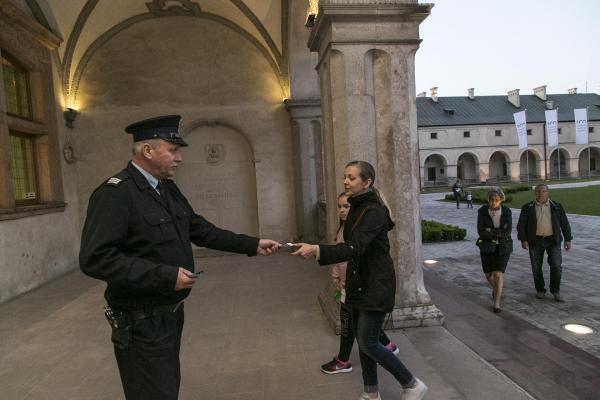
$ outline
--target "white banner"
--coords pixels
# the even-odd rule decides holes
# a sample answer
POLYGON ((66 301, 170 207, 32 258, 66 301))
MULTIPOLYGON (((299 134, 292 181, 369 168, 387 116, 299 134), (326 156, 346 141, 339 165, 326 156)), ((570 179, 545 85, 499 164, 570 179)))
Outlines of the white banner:
POLYGON ((519 143, 519 149, 527 148, 527 133, 526 116, 525 109, 524 111, 518 112, 513 114, 516 127, 517 134, 519 143))
POLYGON ((545 110, 546 125, 547 143, 549 147, 558 146, 558 126, 557 109, 552 110, 545 110))
POLYGON ((576 138, 576 144, 588 144, 588 125, 587 112, 587 108, 582 109, 574 109, 575 128, 576 138))

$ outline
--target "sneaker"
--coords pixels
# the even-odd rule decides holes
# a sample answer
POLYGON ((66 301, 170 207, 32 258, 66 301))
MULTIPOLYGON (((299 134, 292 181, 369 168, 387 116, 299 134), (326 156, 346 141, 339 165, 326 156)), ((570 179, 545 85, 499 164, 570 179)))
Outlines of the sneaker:
POLYGON ((411 388, 404 388, 403 393, 404 393, 402 399, 405 400, 419 400, 423 398, 428 389, 428 388, 420 379, 415 377, 415 381, 416 381, 415 385, 411 388))
POLYGON ((350 361, 345 362, 341 361, 336 357, 334 357, 333 360, 321 366, 321 372, 328 374, 334 374, 352 372, 352 366, 350 361))
POLYGON ((389 350, 395 355, 399 353, 399 349, 398 348, 394 343, 390 341, 385 347, 389 350))
POLYGON ((557 293, 553 293, 554 299, 557 302, 564 302, 564 298, 561 296, 560 292, 555 292, 557 293))
POLYGON ((379 392, 376 398, 372 398, 366 393, 364 391, 359 400, 381 400, 381 399, 379 392))
POLYGON ((538 299, 544 299, 546 294, 545 292, 540 291, 538 292, 537 292, 535 297, 538 299))

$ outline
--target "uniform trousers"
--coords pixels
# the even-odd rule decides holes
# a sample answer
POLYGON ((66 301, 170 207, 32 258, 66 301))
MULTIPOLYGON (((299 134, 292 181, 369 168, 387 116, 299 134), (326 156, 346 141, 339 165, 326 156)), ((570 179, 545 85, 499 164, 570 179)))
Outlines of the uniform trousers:
POLYGON ((131 400, 177 400, 180 386, 180 365, 179 354, 184 318, 183 303, 174 311, 169 311, 132 321, 131 330, 131 339, 127 349, 122 349, 115 347, 115 354, 126 399, 131 400))

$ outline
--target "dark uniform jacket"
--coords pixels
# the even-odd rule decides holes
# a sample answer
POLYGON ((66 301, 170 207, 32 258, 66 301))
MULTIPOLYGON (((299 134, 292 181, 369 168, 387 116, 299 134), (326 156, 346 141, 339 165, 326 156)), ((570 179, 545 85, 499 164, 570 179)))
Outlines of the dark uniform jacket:
POLYGON ((396 280, 393 262, 389 253, 390 247, 387 233, 395 226, 390 219, 386 208, 380 204, 377 196, 372 190, 364 194, 348 198, 351 206, 347 219, 344 225, 344 234, 345 242, 334 245, 320 245, 320 255, 319 264, 324 265, 347 261, 346 280, 346 303, 354 308, 384 312, 392 312, 395 301, 396 280), (364 214, 356 226, 355 223, 361 214, 364 214))
MULTIPOLYGON (((518 240, 522 241, 526 241, 530 243, 535 243, 536 239, 537 219, 535 206, 537 202, 533 201, 523 205, 517 226, 518 240)), ((561 204, 548 199, 550 208, 553 233, 553 238, 556 245, 560 245, 563 240, 563 234, 566 241, 572 241, 571 228, 566 214, 561 204)))
POLYGON ((80 256, 80 267, 85 274, 107 282, 105 297, 111 307, 126 309, 138 309, 154 305, 174 304, 188 296, 189 289, 174 291, 179 266, 194 272, 194 261, 190 242, 213 249, 256 255, 258 239, 217 228, 201 216, 194 213, 193 209, 172 180, 162 180, 162 195, 158 194, 136 167, 130 162, 125 169, 97 188, 90 197, 85 224, 83 229, 80 256))
POLYGON ((489 213, 489 208, 487 204, 478 209, 477 228, 480 240, 489 241, 494 240, 498 242, 499 250, 500 254, 512 253, 513 248, 511 235, 512 227, 512 213, 509 207, 501 206, 500 227, 495 229, 492 218, 489 213))

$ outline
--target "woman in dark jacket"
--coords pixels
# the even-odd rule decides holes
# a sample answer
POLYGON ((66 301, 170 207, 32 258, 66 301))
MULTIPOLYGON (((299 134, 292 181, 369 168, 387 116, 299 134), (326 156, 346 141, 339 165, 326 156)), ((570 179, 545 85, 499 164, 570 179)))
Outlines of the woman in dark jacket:
POLYGON ((504 196, 501 191, 492 189, 487 193, 488 204, 481 207, 478 211, 477 226, 479 237, 477 243, 480 249, 483 271, 487 280, 492 288, 493 304, 493 311, 497 313, 501 312, 500 303, 503 287, 504 275, 510 255, 513 249, 511 236, 512 224, 512 214, 510 208, 502 205, 504 196))
POLYGON ((358 343, 364 383, 364 392, 360 400, 379 399, 377 372, 378 363, 396 378, 404 389, 404 400, 417 400, 422 398, 427 390, 427 386, 412 374, 393 353, 377 340, 386 314, 392 311, 394 306, 396 283, 394 265, 389 253, 388 231, 395 227, 385 200, 379 191, 373 187, 375 176, 374 168, 366 161, 353 161, 346 166, 344 174, 344 187, 349 196, 351 207, 344 226, 344 234, 345 242, 334 245, 298 243, 299 249, 292 254, 306 258, 316 257, 320 265, 327 265, 344 261, 348 262, 346 273, 346 305, 351 308, 354 332, 358 343))

